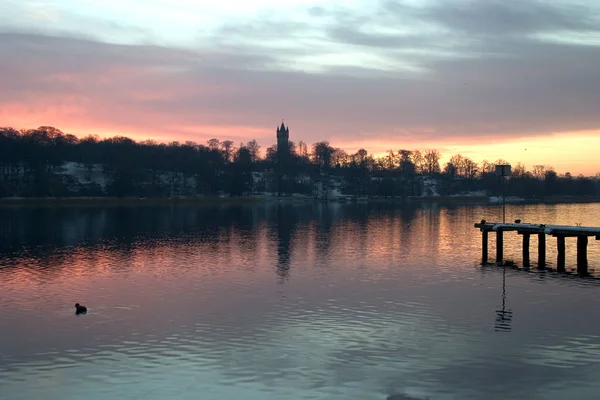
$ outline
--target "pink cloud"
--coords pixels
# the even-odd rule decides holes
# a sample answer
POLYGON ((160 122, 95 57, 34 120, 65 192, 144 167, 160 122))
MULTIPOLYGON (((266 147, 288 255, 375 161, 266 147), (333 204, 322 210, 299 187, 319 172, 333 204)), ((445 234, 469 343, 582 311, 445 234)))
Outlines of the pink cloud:
MULTIPOLYGON (((4 88, 0 104, 1 124, 21 128, 51 125, 73 134, 127 135, 139 140, 148 139, 204 142, 212 137, 239 142, 257 139, 264 148, 275 142, 275 129, 283 117, 291 130, 291 140, 309 143, 326 140, 351 152, 363 147, 371 153, 382 153, 389 149, 485 145, 527 137, 546 137, 554 132, 573 132, 600 128, 596 105, 599 101, 597 82, 583 86, 578 83, 568 86, 558 95, 538 76, 531 78, 522 73, 526 66, 518 62, 501 68, 485 60, 472 60, 467 65, 456 61, 440 63, 437 75, 402 79, 374 73, 367 77, 335 72, 315 74, 287 71, 268 71, 252 67, 270 59, 269 55, 174 49, 156 46, 124 46, 66 38, 54 38, 29 35, 3 34, 0 40, 0 56, 7 60, 0 75, 0 86, 4 88), (495 75, 485 76, 476 66, 493 71, 495 75)), ((552 77, 558 79, 562 70, 556 64, 550 68, 552 77)), ((586 67, 580 67, 581 73, 598 74, 586 67)), ((573 69, 572 61, 565 61, 573 69)))

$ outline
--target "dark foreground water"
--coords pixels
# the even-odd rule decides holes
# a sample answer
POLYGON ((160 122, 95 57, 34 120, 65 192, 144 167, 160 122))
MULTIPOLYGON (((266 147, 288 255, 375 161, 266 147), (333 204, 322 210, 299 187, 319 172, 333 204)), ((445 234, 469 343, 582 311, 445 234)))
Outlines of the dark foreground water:
MULTIPOLYGON (((287 399, 382 400, 392 393, 428 399, 597 399, 600 392, 600 287, 596 280, 543 271, 480 265, 480 234, 472 225, 481 219, 494 220, 501 216, 500 207, 424 207, 402 208, 350 205, 270 206, 203 208, 109 208, 0 210, 0 399, 198 399, 283 400, 287 399), (77 301, 90 307, 87 315, 75 316, 73 306, 77 301)), ((600 205, 509 206, 507 216, 533 222, 600 225, 600 205)), ((506 256, 520 263, 519 237, 508 233, 506 256)), ((600 242, 590 240, 590 267, 600 267, 600 242)), ((567 239, 567 265, 575 267, 575 241, 567 239)), ((555 263, 555 242, 548 240, 549 264, 555 263)), ((532 260, 536 261, 536 242, 532 236, 532 260)))

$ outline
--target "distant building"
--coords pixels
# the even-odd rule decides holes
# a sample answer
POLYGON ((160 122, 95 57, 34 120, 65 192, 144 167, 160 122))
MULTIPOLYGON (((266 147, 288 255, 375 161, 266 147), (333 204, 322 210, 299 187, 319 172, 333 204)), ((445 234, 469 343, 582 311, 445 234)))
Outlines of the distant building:
POLYGON ((289 155, 289 128, 284 125, 283 120, 280 127, 277 130, 277 151, 278 159, 283 161, 287 159, 289 155))

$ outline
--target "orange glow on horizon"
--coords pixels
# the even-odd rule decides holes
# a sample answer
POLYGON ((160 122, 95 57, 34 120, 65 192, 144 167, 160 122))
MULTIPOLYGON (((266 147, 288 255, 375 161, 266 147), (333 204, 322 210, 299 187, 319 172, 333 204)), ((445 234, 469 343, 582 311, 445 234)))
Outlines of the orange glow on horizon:
MULTIPOLYGON (((491 162, 503 159, 514 165, 521 161, 529 171, 535 165, 543 165, 552 167, 560 174, 568 172, 574 175, 582 174, 588 176, 593 176, 600 171, 600 161, 596 154, 596 149, 600 147, 600 131, 587 131, 583 132, 566 132, 522 138, 511 138, 503 139, 479 137, 475 138, 453 138, 424 141, 402 135, 395 139, 388 139, 389 135, 384 139, 373 138, 377 134, 370 134, 368 138, 323 137, 322 141, 327 139, 333 147, 340 148, 351 154, 363 148, 376 157, 385 156, 391 148, 395 151, 401 149, 413 150, 438 149, 441 153, 441 168, 454 154, 460 154, 478 163, 484 160, 491 162)), ((95 125, 88 121, 82 106, 66 111, 64 106, 49 107, 40 112, 32 113, 23 106, 14 105, 0 112, 5 125, 20 129, 29 129, 45 125, 51 125, 66 133, 73 134, 81 138, 91 134, 104 138, 118 136, 125 136, 137 141, 152 140, 162 143, 190 141, 203 144, 210 139, 231 140, 237 145, 255 139, 261 147, 261 154, 265 154, 266 149, 276 143, 275 135, 277 123, 271 123, 267 126, 211 125, 171 124, 167 122, 154 128, 145 128, 128 125, 106 123, 95 125)), ((292 127, 290 129, 290 140, 297 144, 303 140, 310 147, 315 140, 311 141, 303 138, 303 134, 292 127)))
POLYGON ((524 164, 527 170, 531 170, 534 165, 543 165, 554 168, 556 172, 560 174, 568 172, 575 176, 579 174, 590 176, 600 173, 600 161, 597 156, 597 150, 600 146, 600 131, 567 132, 535 137, 507 139, 500 142, 478 138, 471 143, 465 139, 457 140, 452 138, 447 141, 441 140, 434 142, 408 142, 404 140, 392 141, 387 140, 383 141, 371 140, 346 142, 347 146, 333 146, 343 148, 349 153, 353 153, 363 148, 376 157, 386 157, 390 149, 397 151, 401 149, 411 150, 438 149, 441 154, 440 165, 442 169, 452 156, 458 154, 471 159, 479 164, 484 160, 491 162, 502 159, 514 165, 520 162, 524 164))

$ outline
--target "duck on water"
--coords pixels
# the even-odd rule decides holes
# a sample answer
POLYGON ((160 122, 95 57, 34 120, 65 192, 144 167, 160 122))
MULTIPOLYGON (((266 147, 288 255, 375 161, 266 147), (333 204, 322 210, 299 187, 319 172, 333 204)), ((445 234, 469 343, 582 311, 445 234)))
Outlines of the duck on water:
POLYGON ((81 305, 78 303, 76 303, 75 306, 76 309, 75 314, 77 315, 81 314, 85 314, 87 313, 87 309, 85 306, 81 305))

